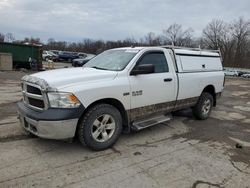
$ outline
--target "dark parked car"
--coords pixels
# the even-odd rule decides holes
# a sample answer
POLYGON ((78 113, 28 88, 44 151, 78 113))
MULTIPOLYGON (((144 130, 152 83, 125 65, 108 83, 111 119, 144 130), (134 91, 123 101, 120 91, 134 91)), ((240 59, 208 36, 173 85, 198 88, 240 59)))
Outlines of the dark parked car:
POLYGON ((76 67, 80 67, 87 63, 88 61, 94 57, 96 56, 92 54, 88 54, 88 56, 84 58, 82 58, 74 59, 72 62, 72 66, 76 67))
POLYGON ((79 58, 79 57, 78 53, 70 52, 59 52, 58 57, 60 62, 61 61, 67 61, 71 62, 75 59, 79 58))

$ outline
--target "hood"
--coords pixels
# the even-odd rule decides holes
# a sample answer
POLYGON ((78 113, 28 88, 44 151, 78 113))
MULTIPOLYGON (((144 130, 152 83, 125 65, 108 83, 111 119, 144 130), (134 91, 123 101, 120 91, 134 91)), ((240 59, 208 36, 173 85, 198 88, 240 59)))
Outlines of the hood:
POLYGON ((86 83, 96 82, 114 79, 118 73, 114 71, 101 70, 93 68, 84 67, 81 67, 77 68, 68 68, 53 70, 31 74, 33 75, 23 77, 22 80, 35 83, 41 86, 45 90, 50 88, 53 89, 58 89, 67 87, 81 83, 85 82, 86 83))

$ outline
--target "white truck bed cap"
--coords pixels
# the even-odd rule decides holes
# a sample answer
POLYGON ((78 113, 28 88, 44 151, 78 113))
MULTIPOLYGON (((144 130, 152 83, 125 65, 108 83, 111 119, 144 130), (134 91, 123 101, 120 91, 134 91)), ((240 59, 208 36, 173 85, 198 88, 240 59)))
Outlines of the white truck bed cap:
POLYGON ((204 50, 199 50, 201 51, 197 50, 193 50, 189 49, 191 50, 185 49, 174 49, 174 52, 177 54, 182 55, 180 54, 185 55, 196 55, 207 56, 211 56, 220 57, 219 51, 217 52, 208 51, 204 50))

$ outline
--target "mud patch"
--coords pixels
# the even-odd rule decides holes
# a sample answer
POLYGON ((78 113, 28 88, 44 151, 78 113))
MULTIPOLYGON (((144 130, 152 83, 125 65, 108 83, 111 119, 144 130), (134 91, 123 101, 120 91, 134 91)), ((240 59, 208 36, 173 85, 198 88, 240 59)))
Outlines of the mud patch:
POLYGON ((250 142, 247 142, 236 138, 230 137, 229 138, 237 143, 241 144, 243 147, 250 147, 250 142))
POLYGON ((242 120, 246 118, 247 117, 239 113, 235 112, 218 111, 212 111, 211 116, 212 117, 216 119, 223 120, 227 120, 231 121, 236 120, 242 120))
POLYGON ((1 96, 0 100, 0 104, 15 102, 21 99, 22 96, 21 91, 20 83, 19 81, 7 80, 3 80, 0 86, 1 96))
POLYGON ((137 156, 138 155, 142 155, 142 153, 137 151, 138 152, 134 152, 133 155, 137 156))
POLYGON ((232 95, 235 96, 242 96, 247 95, 250 93, 247 91, 236 91, 232 92, 232 95))
POLYGON ((17 118, 17 116, 8 116, 0 120, 0 125, 14 124, 15 123, 19 122, 17 118))
POLYGON ((193 121, 189 119, 183 121, 188 126, 190 131, 186 133, 178 135, 174 135, 171 139, 185 139, 186 142, 189 142, 195 140, 199 143, 205 143, 209 146, 217 150, 223 150, 223 153, 227 154, 233 162, 240 162, 245 164, 250 165, 249 157, 250 153, 249 147, 250 141, 250 134, 246 131, 245 126, 241 125, 239 121, 231 121, 237 119, 246 118, 237 113, 228 113, 224 113, 220 115, 220 119, 210 118, 205 121, 193 121), (243 149, 239 149, 235 148, 235 143, 239 143, 243 145, 243 149))
POLYGON ((238 109, 242 111, 250 112, 250 107, 239 106, 235 106, 232 108, 238 109))
POLYGON ((21 140, 34 139, 32 136, 26 135, 14 135, 16 136, 12 136, 1 138, 0 139, 0 143, 9 142, 21 140))
POLYGON ((246 119, 241 122, 243 123, 250 124, 250 119, 246 119))
POLYGON ((197 188, 197 186, 201 187, 199 186, 200 184, 203 188, 204 186, 201 185, 207 185, 208 187, 212 187, 210 186, 215 187, 221 188, 224 187, 220 185, 222 184, 208 182, 206 181, 198 180, 194 182, 192 186, 192 188, 197 188))
POLYGON ((250 85, 241 85, 238 87, 246 88, 250 88, 250 85))

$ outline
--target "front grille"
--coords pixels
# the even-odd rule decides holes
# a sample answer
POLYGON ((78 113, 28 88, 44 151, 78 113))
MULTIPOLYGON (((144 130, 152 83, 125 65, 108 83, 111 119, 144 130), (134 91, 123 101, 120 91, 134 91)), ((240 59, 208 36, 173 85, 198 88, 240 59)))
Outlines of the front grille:
POLYGON ((36 99, 28 97, 29 103, 30 105, 35 106, 39 108, 42 108, 43 110, 44 106, 44 102, 41 100, 36 99))
POLYGON ((35 109, 42 110, 46 108, 45 97, 43 96, 45 96, 41 90, 39 86, 24 82, 22 84, 23 99, 24 103, 30 107, 35 109))
POLYGON ((41 90, 38 88, 28 85, 27 86, 27 92, 30 93, 40 95, 42 95, 41 90))

